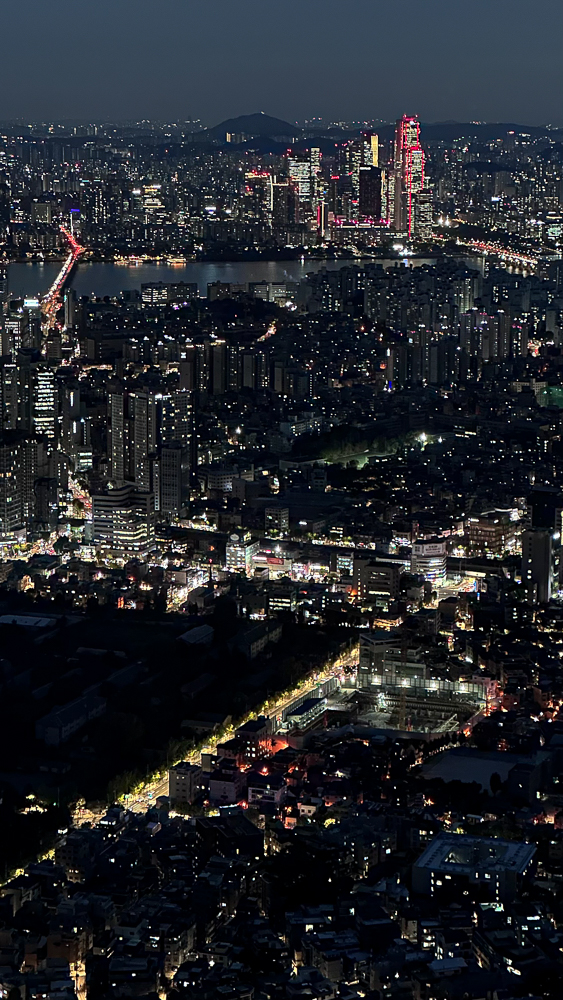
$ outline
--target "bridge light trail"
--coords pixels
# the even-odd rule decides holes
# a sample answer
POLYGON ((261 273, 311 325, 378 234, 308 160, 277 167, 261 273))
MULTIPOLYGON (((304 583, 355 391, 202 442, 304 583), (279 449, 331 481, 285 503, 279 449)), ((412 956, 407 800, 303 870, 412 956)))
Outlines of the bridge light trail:
POLYGON ((57 312, 60 306, 60 294, 76 262, 85 250, 77 241, 72 233, 62 226, 60 228, 69 245, 69 253, 55 280, 43 297, 42 304, 43 321, 42 325, 43 333, 46 336, 55 324, 57 312))

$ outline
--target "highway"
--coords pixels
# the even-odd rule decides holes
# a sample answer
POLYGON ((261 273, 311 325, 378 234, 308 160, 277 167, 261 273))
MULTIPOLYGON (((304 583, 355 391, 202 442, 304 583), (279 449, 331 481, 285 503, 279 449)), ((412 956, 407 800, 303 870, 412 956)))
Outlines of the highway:
POLYGON ((43 321, 42 326, 43 333, 45 337, 55 325, 57 312, 60 307, 60 296, 66 282, 76 262, 85 250, 67 229, 62 226, 60 228, 69 245, 69 253, 61 269, 52 285, 43 297, 41 307, 43 315, 43 321))

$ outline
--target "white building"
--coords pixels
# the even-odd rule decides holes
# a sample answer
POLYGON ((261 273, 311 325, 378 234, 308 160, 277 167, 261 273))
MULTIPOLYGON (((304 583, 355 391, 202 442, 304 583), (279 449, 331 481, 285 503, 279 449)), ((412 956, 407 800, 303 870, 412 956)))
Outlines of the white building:
POLYGON ((137 491, 133 484, 125 484, 115 489, 108 489, 105 493, 92 496, 93 525, 93 540, 95 545, 109 554, 121 558, 130 558, 134 556, 145 556, 154 548, 155 509, 153 493, 137 491))
POLYGON ((226 546, 226 569, 232 572, 244 572, 248 575, 252 573, 253 558, 259 549, 259 543, 252 541, 250 533, 249 532, 242 534, 232 534, 229 539, 226 546))
POLYGON ((411 572, 422 576, 431 583, 432 587, 441 587, 445 585, 447 572, 447 540, 436 537, 428 540, 415 541, 412 547, 411 560, 411 572))
POLYGON ((184 761, 169 769, 169 795, 171 803, 191 804, 199 792, 202 769, 195 765, 184 761))

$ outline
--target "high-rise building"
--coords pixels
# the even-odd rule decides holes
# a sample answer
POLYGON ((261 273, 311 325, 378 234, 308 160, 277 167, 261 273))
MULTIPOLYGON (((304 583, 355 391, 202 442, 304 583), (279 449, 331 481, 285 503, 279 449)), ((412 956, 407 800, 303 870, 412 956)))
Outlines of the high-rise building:
POLYGON ((362 159, 363 166, 368 166, 379 167, 379 138, 377 133, 367 131, 362 133, 363 152, 362 159))
POLYGON ((511 328, 509 315, 501 310, 492 316, 477 309, 472 309, 460 315, 460 346, 471 358, 475 358, 482 362, 498 359, 502 360, 512 355, 511 328))
POLYGON ((255 170, 245 173, 245 216, 270 222, 273 205, 273 180, 272 175, 269 171, 255 170))
POLYGON ((428 186, 417 193, 414 199, 413 227, 413 232, 419 239, 427 239, 432 236, 433 216, 433 198, 432 191, 428 186))
POLYGON ((527 599, 530 604, 547 603, 558 590, 558 548, 550 531, 543 528, 531 528, 523 531, 522 536, 522 582, 526 590, 527 599))
POLYGON ((125 480, 126 466, 125 417, 125 397, 122 391, 115 391, 108 394, 108 414, 109 418, 108 439, 109 472, 111 478, 117 485, 121 485, 125 480))
POLYGON ((317 206, 319 199, 319 192, 318 188, 320 173, 321 153, 319 147, 313 147, 308 151, 292 153, 288 158, 288 170, 290 182, 295 186, 297 194, 299 217, 299 222, 306 222, 316 215, 317 206))
POLYGON ((308 152, 294 153, 288 158, 288 168, 290 180, 297 188, 298 200, 300 204, 310 202, 312 190, 311 183, 311 161, 308 152))
POLYGON ((168 393, 142 391, 128 392, 117 387, 108 397, 109 432, 108 443, 109 475, 114 484, 135 483, 137 490, 155 493, 155 507, 170 512, 177 511, 188 497, 190 483, 196 463, 194 430, 193 393, 186 389, 176 389, 168 393), (173 503, 167 499, 164 509, 160 503, 163 470, 176 464, 175 456, 170 456, 163 462, 163 449, 181 450, 181 479, 176 492, 181 494, 181 498, 173 503))
POLYGON ((377 166, 365 166, 360 168, 359 179, 359 213, 360 219, 380 220, 382 215, 382 172, 377 166))
POLYGON ((64 294, 64 324, 66 328, 73 328, 75 324, 76 302, 76 292, 71 288, 66 288, 64 294))
POLYGON ((106 553, 122 559, 134 556, 144 557, 152 550, 154 543, 154 495, 148 492, 137 490, 134 485, 129 483, 92 496, 93 528, 93 543, 106 553))
POLYGON ((272 200, 272 225, 275 230, 284 230, 295 225, 298 220, 298 193, 297 186, 291 181, 276 180, 273 185, 272 200))
POLYGON ((226 392, 228 379, 227 364, 228 360, 227 347, 224 341, 220 341, 212 344, 210 348, 211 362, 211 390, 214 395, 222 395, 226 392))
POLYGON ((12 540, 18 538, 25 539, 27 525, 34 512, 34 484, 37 461, 37 443, 19 431, 9 430, 0 433, 0 538, 12 540))
POLYGON ((563 518, 563 495, 556 487, 544 486, 536 486, 528 496, 527 503, 528 517, 532 528, 542 528, 560 537, 563 518))
POLYGON ((189 486, 189 470, 187 458, 187 450, 178 442, 173 442, 161 448, 158 464, 158 481, 155 485, 155 507, 162 514, 170 517, 178 514, 183 505, 189 486))
POLYGON ((168 516, 176 515, 188 499, 190 486, 196 464, 196 460, 192 392, 177 390, 158 398, 159 413, 158 460, 154 467, 155 477, 159 480, 153 482, 156 509, 168 516))
POLYGON ((562 565, 563 497, 557 488, 546 486, 536 486, 528 497, 527 506, 529 533, 524 532, 522 538, 522 581, 528 588, 528 600, 532 592, 529 585, 536 586, 537 601, 542 604, 558 591, 562 565), (545 568, 546 558, 549 562, 549 569, 545 568))
POLYGON ((415 234, 416 228, 415 206, 418 195, 425 189, 425 161, 424 152, 420 143, 420 125, 417 116, 404 116, 396 122, 394 157, 395 188, 394 203, 394 227, 396 231, 404 233, 410 237, 415 234))
MULTIPOLYGON (((75 382, 63 386, 61 390, 62 406, 61 435, 60 446, 63 451, 72 458, 76 470, 84 470, 92 466, 92 443, 91 439, 92 421, 90 416, 83 410, 79 383, 75 382)), ((111 447, 109 451, 111 458, 111 447)))
POLYGON ((387 167, 382 170, 382 187, 381 191, 382 207, 382 220, 390 226, 394 226, 395 210, 395 175, 394 171, 391 167, 387 167))
POLYGON ((19 430, 45 435, 53 441, 58 433, 58 399, 57 384, 54 370, 46 364, 36 360, 36 352, 29 350, 18 352, 15 367, 16 390, 17 396, 17 412, 16 425, 19 430))
POLYGON ((33 429, 38 434, 43 434, 51 439, 55 439, 57 432, 57 389, 54 371, 44 367, 37 367, 34 372, 33 401, 33 429))
POLYGON ((18 373, 17 366, 10 359, 10 355, 3 357, 0 362, 0 394, 1 416, 1 425, 2 429, 16 429, 18 422, 18 373))
POLYGON ((27 317, 22 313, 9 312, 4 319, 2 334, 2 355, 14 355, 21 348, 25 346, 27 329, 27 317))
POLYGON ((160 413, 159 423, 160 427, 159 432, 160 444, 165 445, 175 442, 180 442, 185 448, 190 446, 193 433, 193 397, 190 391, 180 389, 164 395, 156 397, 159 405, 160 413))

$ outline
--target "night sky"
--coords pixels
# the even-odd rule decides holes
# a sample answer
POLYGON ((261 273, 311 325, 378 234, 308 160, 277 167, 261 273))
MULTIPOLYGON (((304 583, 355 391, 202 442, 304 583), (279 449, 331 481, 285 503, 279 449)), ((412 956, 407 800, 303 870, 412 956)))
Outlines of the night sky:
POLYGON ((563 6, 560 0, 251 0, 1 0, 2 56, 0 63, 0 118, 36 120, 84 119, 112 121, 147 118, 172 121, 200 118, 210 126, 227 117, 261 110, 291 121, 318 116, 330 119, 393 119, 405 112, 419 114, 423 121, 480 120, 563 125, 563 6))

